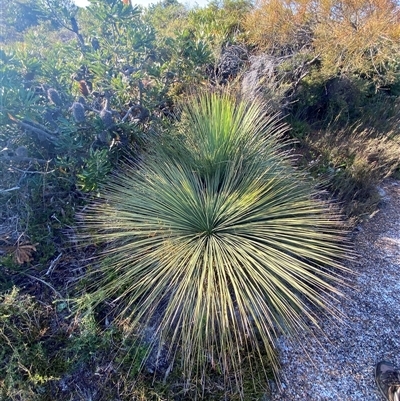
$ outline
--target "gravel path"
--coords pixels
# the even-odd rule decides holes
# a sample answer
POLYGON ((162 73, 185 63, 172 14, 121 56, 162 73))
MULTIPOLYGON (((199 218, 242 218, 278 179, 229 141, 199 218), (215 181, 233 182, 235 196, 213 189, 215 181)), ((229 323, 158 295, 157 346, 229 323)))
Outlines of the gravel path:
POLYGON ((293 400, 316 401, 334 400, 341 401, 382 401, 376 389, 373 372, 375 363, 382 359, 389 360, 400 368, 400 183, 390 179, 381 186, 382 202, 379 212, 361 227, 355 239, 355 248, 359 255, 356 262, 351 263, 352 269, 357 272, 352 289, 345 289, 346 297, 341 299, 338 307, 346 316, 344 322, 336 325, 327 320, 322 320, 321 325, 326 337, 316 330, 314 339, 308 333, 303 339, 304 349, 299 345, 294 345, 286 338, 281 338, 278 345, 282 365, 281 376, 282 385, 280 390, 276 388, 273 392, 271 401, 289 401, 293 400))

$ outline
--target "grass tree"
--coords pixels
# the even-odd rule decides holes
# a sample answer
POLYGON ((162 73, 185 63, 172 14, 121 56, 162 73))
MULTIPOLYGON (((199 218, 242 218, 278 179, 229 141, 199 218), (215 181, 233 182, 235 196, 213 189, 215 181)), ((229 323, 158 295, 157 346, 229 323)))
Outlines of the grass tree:
POLYGON ((135 325, 151 321, 160 337, 171 347, 171 358, 178 354, 186 378, 201 378, 207 369, 214 367, 241 389, 243 358, 250 355, 266 368, 265 360, 276 370, 278 366, 274 346, 277 336, 286 331, 296 333, 306 327, 306 322, 317 322, 316 309, 335 314, 331 300, 337 293, 336 284, 340 281, 340 258, 344 255, 338 216, 321 200, 302 174, 291 167, 289 159, 278 140, 284 129, 276 117, 269 117, 261 105, 237 102, 228 97, 213 94, 197 97, 184 108, 178 142, 136 167, 127 165, 111 178, 103 192, 103 197, 84 211, 82 238, 106 244, 100 256, 103 260, 95 272, 92 299, 97 303, 109 298, 120 304, 120 316, 135 325))

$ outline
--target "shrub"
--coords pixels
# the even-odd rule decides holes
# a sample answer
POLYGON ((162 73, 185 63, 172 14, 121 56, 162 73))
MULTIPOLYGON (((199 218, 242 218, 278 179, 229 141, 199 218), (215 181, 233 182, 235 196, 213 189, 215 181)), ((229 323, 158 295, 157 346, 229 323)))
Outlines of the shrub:
POLYGON ((9 2, 0 9, 0 23, 1 29, 0 38, 0 42, 2 42, 18 40, 21 32, 30 27, 38 24, 40 14, 35 10, 34 3, 29 0, 23 0, 18 2, 9 2))
POLYGON ((327 131, 322 135, 317 133, 314 138, 310 136, 307 140, 310 148, 319 155, 311 165, 311 172, 325 178, 331 191, 342 205, 344 213, 355 223, 372 214, 380 201, 378 186, 383 180, 393 174, 400 166, 399 154, 400 150, 400 138, 397 132, 389 132, 383 135, 372 129, 363 129, 358 126, 344 128, 339 131, 327 131))
POLYGON ((309 304, 325 308, 326 313, 336 314, 328 298, 338 293, 334 285, 342 280, 334 269, 341 268, 338 260, 343 254, 343 247, 336 243, 341 237, 338 218, 298 172, 292 168, 277 139, 283 128, 275 117, 268 117, 258 104, 236 103, 227 96, 209 95, 192 101, 184 110, 180 131, 170 147, 149 158, 139 166, 127 166, 107 183, 103 198, 86 209, 83 218, 81 240, 106 245, 99 258, 104 260, 94 272, 91 288, 94 304, 110 299, 119 304, 120 317, 129 319, 134 325, 149 324, 170 348, 171 365, 179 354, 186 381, 196 378, 202 382, 207 368, 221 372, 228 382, 241 391, 243 379, 242 358, 253 357, 257 360, 251 364, 251 374, 256 375, 267 368, 262 355, 267 355, 268 364, 277 365, 273 344, 280 332, 290 330, 296 332, 306 327, 306 319, 316 322, 317 316, 309 304))
MULTIPOLYGON (((161 132, 168 124, 162 119, 168 112, 170 87, 177 83, 174 78, 166 78, 169 67, 155 48, 155 34, 151 26, 143 21, 140 9, 125 5, 120 0, 94 1, 85 9, 77 9, 70 0, 59 7, 54 0, 39 3, 42 12, 55 24, 44 22, 25 31, 19 42, 5 44, 0 60, 0 89, 2 97, 0 112, 0 175, 4 184, 1 189, 2 211, 0 215, 0 230, 11 231, 6 249, 2 247, 1 254, 13 252, 18 245, 37 247, 31 258, 25 258, 26 262, 46 262, 62 244, 65 225, 72 226, 75 206, 83 204, 87 196, 82 192, 97 193, 102 183, 118 162, 122 149, 133 148, 138 154, 149 142, 153 132, 161 132)), ((172 47, 171 53, 183 51, 176 56, 175 66, 190 53, 189 60, 182 68, 193 68, 187 72, 181 71, 183 76, 194 76, 193 71, 197 68, 196 61, 209 55, 206 47, 186 37, 177 49, 172 47)))
POLYGON ((191 11, 188 16, 188 22, 190 27, 203 36, 208 38, 215 50, 219 50, 224 44, 233 43, 238 40, 243 34, 243 20, 246 14, 251 8, 251 3, 247 0, 224 0, 222 1, 212 1, 205 7, 201 8, 197 8, 191 11))
POLYGON ((321 60, 321 68, 326 78, 342 74, 355 74, 372 80, 378 86, 392 84, 398 80, 399 67, 400 19, 400 10, 397 2, 393 0, 375 0, 367 2, 363 0, 350 1, 324 0, 317 1, 301 0, 291 1, 261 0, 248 16, 246 25, 249 31, 249 40, 262 49, 270 51, 276 54, 291 54, 303 51, 310 51, 321 60))
POLYGON ((3 400, 36 400, 43 399, 38 394, 46 394, 52 382, 57 381, 67 364, 60 356, 60 350, 49 347, 48 334, 51 316, 54 310, 50 307, 39 307, 31 296, 19 294, 18 289, 14 288, 11 292, 0 295, 0 355, 2 362, 0 369, 0 395, 3 400))
POLYGON ((59 299, 48 305, 14 287, 11 291, 0 294, 0 355, 2 362, 0 366, 0 399, 6 401, 36 401, 86 399, 91 395, 96 395, 97 399, 109 399, 132 400, 136 394, 146 390, 136 386, 141 359, 146 353, 146 348, 133 348, 131 333, 122 326, 110 324, 105 327, 100 326, 95 311, 86 310, 84 315, 69 316, 68 301, 59 299), (133 355, 138 357, 131 361, 133 355))

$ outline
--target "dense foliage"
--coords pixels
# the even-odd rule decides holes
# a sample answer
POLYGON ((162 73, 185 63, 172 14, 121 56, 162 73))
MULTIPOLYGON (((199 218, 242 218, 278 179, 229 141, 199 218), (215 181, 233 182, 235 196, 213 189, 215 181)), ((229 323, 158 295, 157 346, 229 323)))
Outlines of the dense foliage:
MULTIPOLYGON (((198 242, 203 238, 194 234, 205 224, 212 238, 215 228, 207 225, 218 210, 225 221, 242 223, 246 218, 262 239, 266 233, 257 224, 274 201, 287 206, 300 202, 301 228, 295 240, 282 233, 271 248, 281 247, 286 261, 301 263, 290 253, 291 241, 304 248, 301 283, 286 280, 288 273, 273 273, 281 290, 276 294, 271 321, 281 313, 275 313, 279 303, 296 308, 282 319, 290 326, 297 320, 298 292, 308 288, 308 298, 318 303, 322 283, 311 278, 311 272, 324 274, 326 265, 340 256, 325 229, 326 241, 313 242, 311 209, 320 218, 326 211, 321 199, 328 197, 302 183, 309 173, 316 184, 323 182, 331 198, 339 204, 348 223, 355 224, 371 215, 379 203, 378 184, 389 175, 399 176, 400 134, 400 5, 392 0, 355 0, 285 1, 261 0, 254 5, 246 0, 211 1, 207 7, 191 9, 175 0, 166 0, 143 9, 121 0, 91 0, 88 8, 78 8, 71 0, 17 0, 0 6, 0 293, 0 355, 10 366, 0 371, 0 395, 7 400, 67 400, 69 393, 82 397, 84 387, 93 399, 150 399, 154 397, 177 399, 203 394, 206 399, 235 398, 237 386, 225 387, 226 378, 255 399, 265 392, 266 380, 250 380, 257 352, 267 372, 274 357, 272 329, 280 327, 280 323, 252 325, 260 316, 234 285, 237 275, 225 276, 222 267, 212 289, 204 275, 195 276, 199 291, 190 292, 187 278, 171 287, 161 280, 157 291, 139 299, 146 285, 129 292, 129 284, 119 290, 122 301, 132 294, 132 310, 149 299, 138 319, 145 328, 157 293, 165 303, 157 311, 168 309, 159 331, 177 352, 176 360, 194 368, 208 365, 203 376, 164 369, 165 385, 146 342, 139 346, 136 339, 141 330, 115 318, 127 304, 110 302, 117 296, 112 268, 121 269, 129 280, 143 265, 115 264, 119 257, 133 262, 120 250, 121 242, 141 253, 140 244, 154 244, 153 261, 167 277, 183 278, 171 266, 187 261, 194 272, 201 261, 239 271, 251 255, 233 250, 210 254, 207 258, 175 243, 174 253, 166 255, 166 234, 185 227, 198 242), (78 246, 77 215, 83 210, 92 210, 95 199, 108 203, 96 224, 122 206, 141 219, 132 237, 141 241, 114 240, 112 227, 84 248, 78 246), (197 336, 170 323, 189 317, 194 309, 199 334, 217 327, 222 337, 197 336), (197 93, 230 93, 220 104, 217 100, 186 104, 197 93), (89 305, 85 315, 70 316, 70 298, 80 293, 82 305, 89 305), (254 339, 227 358, 227 351, 249 334, 254 339), (254 120, 248 114, 258 103, 270 107, 254 120), (154 236, 143 237, 144 218, 151 218, 154 236), (94 388, 86 382, 101 373, 105 385, 94 388), (266 137, 250 140, 252 130, 267 127, 266 137), (201 348, 209 348, 209 359, 190 346, 189 338, 201 348), (139 375, 140 359, 150 352, 150 357, 139 375), (184 306, 175 317, 170 309, 181 301, 184 306), (96 257, 103 251, 111 257, 98 264, 96 257), (217 288, 222 289, 215 304, 209 300, 217 288), (310 233, 311 249, 302 240, 304 232, 310 233), (162 207, 174 212, 164 221, 162 207), (160 384, 151 388, 150 371, 160 384), (319 196, 305 200, 304 190, 319 196), (51 360, 56 360, 53 370, 43 367, 51 360), (219 307, 231 313, 221 319, 219 307), (282 130, 279 120, 289 125, 291 130, 282 130), (193 295, 185 305, 185 289, 193 295), (204 207, 193 217, 194 205, 204 207), (174 288, 178 298, 166 296, 174 288), (330 258, 313 257, 320 252, 330 258), (234 193, 243 194, 241 203, 234 193), (179 251, 188 254, 179 260, 179 251)), ((255 296, 262 289, 257 280, 242 289, 255 296)), ((259 241, 254 254, 267 250, 259 241)), ((285 218, 296 220, 297 213, 287 214, 285 218)), ((268 311, 268 302, 263 301, 262 312, 268 311)), ((283 266, 270 260, 278 270, 283 266)))
POLYGON ((333 76, 340 74, 353 73, 373 80, 378 85, 388 85, 398 80, 399 66, 398 56, 400 49, 400 11, 396 0, 375 0, 367 2, 363 0, 346 0, 342 1, 332 0, 308 1, 309 0, 289 1, 261 0, 258 5, 247 17, 246 24, 250 32, 250 38, 257 45, 274 53, 283 54, 291 54, 295 52, 301 52, 313 54, 319 59, 324 75, 333 76))

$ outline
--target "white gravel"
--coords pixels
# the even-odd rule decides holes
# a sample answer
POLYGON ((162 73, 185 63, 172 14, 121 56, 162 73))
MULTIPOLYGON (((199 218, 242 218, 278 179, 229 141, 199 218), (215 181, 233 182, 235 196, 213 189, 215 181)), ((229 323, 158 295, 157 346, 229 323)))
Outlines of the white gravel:
POLYGON ((381 186, 382 203, 379 212, 361 226, 355 240, 355 249, 359 256, 350 265, 357 274, 354 279, 353 289, 345 289, 345 297, 340 300, 337 307, 347 316, 342 323, 335 323, 327 319, 320 322, 324 333, 314 330, 315 338, 304 332, 301 343, 292 344, 289 338, 281 337, 278 343, 278 350, 282 366, 281 373, 281 388, 275 387, 271 397, 272 401, 289 401, 293 400, 316 401, 334 400, 341 401, 379 401, 383 399, 376 390, 373 371, 377 361, 384 359, 390 361, 400 368, 400 183, 390 179, 381 186))

